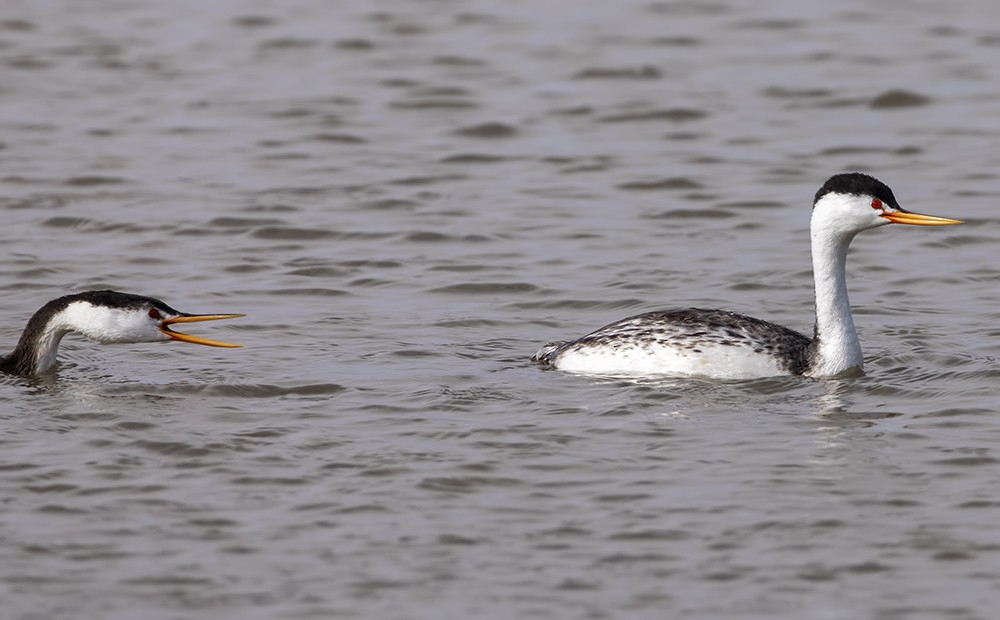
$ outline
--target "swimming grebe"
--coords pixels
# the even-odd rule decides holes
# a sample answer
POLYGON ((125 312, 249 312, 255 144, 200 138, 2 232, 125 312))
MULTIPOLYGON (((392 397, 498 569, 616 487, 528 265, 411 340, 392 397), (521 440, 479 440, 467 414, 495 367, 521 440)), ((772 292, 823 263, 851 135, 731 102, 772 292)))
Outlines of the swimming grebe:
POLYGON ((56 364, 58 347, 64 335, 73 331, 101 343, 131 343, 173 340, 218 347, 237 348, 242 346, 202 338, 172 331, 169 327, 174 324, 235 318, 245 316, 241 314, 224 314, 192 315, 175 310, 158 299, 132 294, 106 290, 84 292, 64 296, 50 301, 35 313, 28 322, 13 352, 0 358, 0 372, 25 376, 45 373, 56 364))
POLYGON ((830 377, 863 372, 863 357, 849 302, 845 274, 848 246, 858 232, 892 223, 928 226, 941 226, 963 223, 958 220, 907 212, 899 206, 890 188, 870 175, 854 172, 832 175, 815 195, 810 227, 816 303, 816 319, 813 338, 779 325, 726 310, 695 308, 646 313, 622 319, 575 340, 546 344, 531 359, 537 363, 570 372, 616 376, 688 375, 739 379, 786 375, 830 377))

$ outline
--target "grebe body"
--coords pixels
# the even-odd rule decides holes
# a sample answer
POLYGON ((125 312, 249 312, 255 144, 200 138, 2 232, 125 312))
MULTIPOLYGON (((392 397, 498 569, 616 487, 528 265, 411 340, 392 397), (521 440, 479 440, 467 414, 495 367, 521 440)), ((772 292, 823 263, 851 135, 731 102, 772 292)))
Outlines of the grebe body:
POLYGON ((573 341, 552 343, 541 348, 533 360, 568 372, 613 376, 636 375, 696 375, 722 379, 741 379, 803 373, 808 365, 807 349, 810 339, 796 331, 748 316, 723 310, 691 308, 641 314, 620 320, 573 341))

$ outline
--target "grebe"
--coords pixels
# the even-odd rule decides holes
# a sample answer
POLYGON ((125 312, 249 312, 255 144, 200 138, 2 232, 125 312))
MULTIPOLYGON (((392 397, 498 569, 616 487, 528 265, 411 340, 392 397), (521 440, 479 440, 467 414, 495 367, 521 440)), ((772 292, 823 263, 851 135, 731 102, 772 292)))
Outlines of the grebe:
POLYGON ((217 314, 193 315, 177 311, 158 299, 132 294, 106 290, 83 292, 60 297, 47 303, 34 314, 28 322, 14 351, 8 355, 0 358, 0 372, 28 376, 47 372, 56 364, 58 346, 63 336, 72 331, 102 343, 131 343, 173 340, 218 347, 237 348, 242 346, 202 338, 172 331, 169 327, 173 324, 236 318, 245 314, 217 314))
POLYGON ((785 375, 829 377, 863 373, 863 357, 849 302, 845 274, 848 246, 858 232, 892 223, 927 226, 941 226, 963 223, 958 220, 907 212, 899 206, 890 188, 870 175, 854 172, 832 175, 815 195, 810 227, 815 293, 816 318, 813 338, 779 325, 725 310, 695 308, 646 313, 620 320, 573 341, 547 343, 531 359, 539 364, 570 372, 615 376, 691 375, 725 379, 741 379, 785 375))

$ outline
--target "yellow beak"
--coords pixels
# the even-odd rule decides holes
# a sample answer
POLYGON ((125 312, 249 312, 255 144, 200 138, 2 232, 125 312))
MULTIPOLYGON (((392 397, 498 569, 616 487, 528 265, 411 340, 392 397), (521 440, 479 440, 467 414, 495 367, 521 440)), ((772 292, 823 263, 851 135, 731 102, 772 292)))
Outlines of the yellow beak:
POLYGON ((186 315, 172 318, 164 319, 160 327, 161 331, 172 339, 180 341, 209 346, 229 348, 243 348, 242 345, 233 344, 201 338, 199 337, 172 331, 169 326, 178 323, 188 323, 236 318, 245 316, 245 314, 216 314, 212 315, 186 315))
POLYGON ((924 226, 944 226, 965 223, 960 220, 908 212, 902 210, 891 212, 884 212, 880 216, 894 223, 924 226))

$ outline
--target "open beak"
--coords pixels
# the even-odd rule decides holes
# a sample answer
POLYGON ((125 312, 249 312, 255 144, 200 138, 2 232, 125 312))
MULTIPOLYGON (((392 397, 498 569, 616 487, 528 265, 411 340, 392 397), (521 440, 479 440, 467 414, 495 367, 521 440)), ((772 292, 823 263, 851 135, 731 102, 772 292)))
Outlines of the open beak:
POLYGON ((884 212, 880 216, 893 223, 926 226, 944 226, 964 223, 960 220, 940 217, 909 212, 902 210, 891 212, 884 212))
POLYGON ((216 347, 233 348, 242 348, 242 345, 232 344, 203 338, 173 331, 172 331, 169 326, 178 323, 188 323, 237 318, 245 316, 245 314, 208 314, 204 315, 186 315, 164 319, 160 326, 160 330, 165 334, 172 339, 180 341, 216 347))

